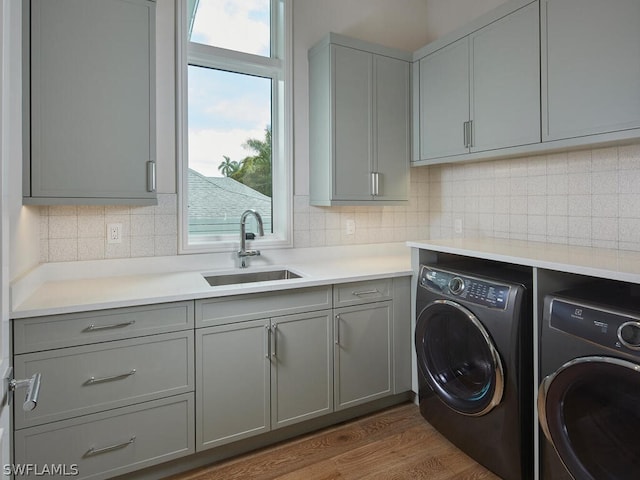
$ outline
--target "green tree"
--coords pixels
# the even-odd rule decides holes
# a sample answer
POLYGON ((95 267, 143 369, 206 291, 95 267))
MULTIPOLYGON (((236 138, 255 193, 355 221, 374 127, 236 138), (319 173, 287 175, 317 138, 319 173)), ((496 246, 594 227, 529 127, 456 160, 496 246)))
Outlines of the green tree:
POLYGON ((227 155, 223 156, 224 160, 219 166, 218 168, 224 176, 228 177, 237 172, 240 167, 240 163, 233 161, 227 155))
POLYGON ((272 196, 272 171, 271 152, 272 154, 271 129, 269 125, 265 129, 265 136, 263 140, 257 139, 248 139, 242 147, 254 151, 255 155, 248 156, 239 162, 239 167, 236 171, 229 174, 228 176, 271 198, 272 196))

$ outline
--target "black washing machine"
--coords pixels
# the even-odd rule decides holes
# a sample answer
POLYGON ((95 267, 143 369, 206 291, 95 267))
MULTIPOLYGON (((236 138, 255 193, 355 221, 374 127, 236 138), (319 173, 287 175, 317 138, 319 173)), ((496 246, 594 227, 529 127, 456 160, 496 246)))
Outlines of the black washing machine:
POLYGON ((608 283, 590 285, 546 296, 540 339, 540 371, 542 380, 538 394, 538 414, 543 434, 540 447, 541 479, 546 480, 574 479, 579 480, 633 480, 640 478, 640 295, 634 293, 637 286, 608 283))
POLYGON ((461 450, 505 480, 533 479, 533 413, 534 409, 531 272, 485 266, 473 270, 422 265, 419 272, 416 301, 417 313, 415 339, 418 366, 420 411, 426 420, 461 450))

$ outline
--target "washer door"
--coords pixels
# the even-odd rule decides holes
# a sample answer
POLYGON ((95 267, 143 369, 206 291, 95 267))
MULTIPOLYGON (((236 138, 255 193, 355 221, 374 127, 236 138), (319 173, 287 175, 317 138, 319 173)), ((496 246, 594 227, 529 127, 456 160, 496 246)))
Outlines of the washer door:
POLYGON ((543 380, 538 393, 538 414, 543 431, 567 469, 576 480, 626 480, 637 479, 640 471, 640 365, 620 359, 605 357, 584 357, 568 362, 557 371, 543 380))
POLYGON ((472 312, 457 303, 447 300, 436 300, 425 307, 419 315, 416 326, 415 342, 419 369, 431 387, 442 401, 456 412, 467 415, 477 416, 484 415, 501 402, 504 386, 503 366, 499 354, 485 328, 472 312))

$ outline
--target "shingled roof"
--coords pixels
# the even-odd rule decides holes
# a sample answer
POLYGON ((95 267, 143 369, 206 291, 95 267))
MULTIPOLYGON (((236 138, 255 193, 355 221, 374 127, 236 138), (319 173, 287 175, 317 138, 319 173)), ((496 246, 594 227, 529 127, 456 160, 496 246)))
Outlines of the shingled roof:
POLYGON ((189 168, 188 172, 189 228, 191 232, 210 233, 238 233, 240 217, 246 209, 254 209, 262 216, 265 232, 271 231, 271 198, 229 177, 208 177, 189 168))

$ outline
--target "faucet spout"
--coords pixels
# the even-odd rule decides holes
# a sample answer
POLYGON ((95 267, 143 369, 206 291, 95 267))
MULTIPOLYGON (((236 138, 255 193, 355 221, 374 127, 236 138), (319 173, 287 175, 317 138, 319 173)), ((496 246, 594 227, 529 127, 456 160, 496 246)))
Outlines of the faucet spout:
POLYGON ((246 250, 246 221, 249 216, 254 216, 257 222, 258 228, 258 236, 264 236, 264 230, 262 218, 257 211, 250 209, 242 213, 240 220, 240 249, 238 252, 238 256, 240 260, 240 268, 246 268, 246 257, 253 256, 260 256, 260 250, 246 250))

